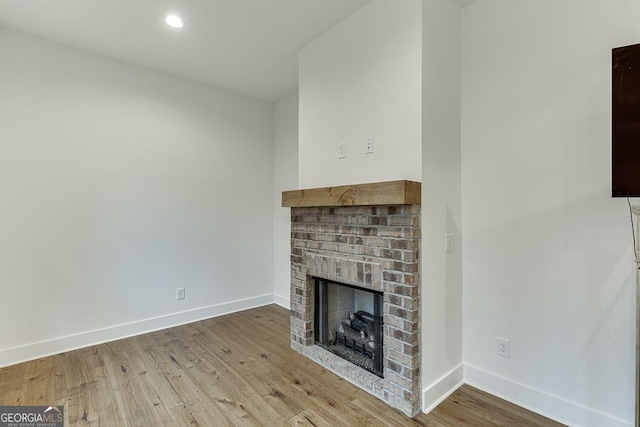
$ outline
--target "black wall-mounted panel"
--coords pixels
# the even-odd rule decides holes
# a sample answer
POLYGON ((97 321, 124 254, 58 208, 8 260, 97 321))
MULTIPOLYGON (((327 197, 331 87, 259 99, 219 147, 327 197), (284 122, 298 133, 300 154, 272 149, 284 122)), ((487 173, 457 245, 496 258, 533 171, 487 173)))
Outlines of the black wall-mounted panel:
POLYGON ((612 197, 640 197, 640 44, 613 49, 612 58, 612 197))

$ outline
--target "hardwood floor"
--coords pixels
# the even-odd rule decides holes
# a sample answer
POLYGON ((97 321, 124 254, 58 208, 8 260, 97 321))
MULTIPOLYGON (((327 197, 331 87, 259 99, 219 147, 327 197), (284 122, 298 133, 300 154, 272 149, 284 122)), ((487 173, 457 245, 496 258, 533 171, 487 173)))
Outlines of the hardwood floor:
POLYGON ((272 305, 70 352, 0 369, 0 405, 64 405, 67 425, 124 426, 277 426, 434 426, 555 426, 559 424, 468 386, 463 386, 431 413, 410 419, 289 348, 289 315, 286 309, 272 305))

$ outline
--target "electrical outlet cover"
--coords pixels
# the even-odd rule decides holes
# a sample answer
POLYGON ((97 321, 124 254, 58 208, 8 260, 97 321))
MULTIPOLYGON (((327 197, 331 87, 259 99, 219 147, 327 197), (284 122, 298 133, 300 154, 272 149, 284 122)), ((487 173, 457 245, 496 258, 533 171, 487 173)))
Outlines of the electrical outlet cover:
POLYGON ((445 234, 445 252, 451 252, 455 251, 455 247, 456 243, 455 236, 454 234, 445 234))
POLYGON ((375 149, 374 144, 374 138, 372 137, 367 137, 365 140, 365 154, 373 154, 375 149))
POLYGON ((338 159, 343 159, 347 157, 347 148, 346 143, 340 143, 338 146, 338 159))
POLYGON ((507 358, 510 358, 510 341, 507 339, 501 338, 497 338, 497 355, 507 358))

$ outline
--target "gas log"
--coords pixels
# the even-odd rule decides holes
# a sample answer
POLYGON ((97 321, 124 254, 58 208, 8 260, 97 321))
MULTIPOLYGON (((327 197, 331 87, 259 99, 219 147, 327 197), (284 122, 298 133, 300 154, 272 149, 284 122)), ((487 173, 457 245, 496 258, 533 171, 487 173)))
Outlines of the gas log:
POLYGON ((357 313, 349 312, 349 319, 343 319, 338 322, 336 330, 336 344, 341 344, 348 348, 355 350, 373 359, 376 346, 375 337, 373 333, 374 327, 373 325, 374 319, 372 315, 363 311, 358 311, 357 313))

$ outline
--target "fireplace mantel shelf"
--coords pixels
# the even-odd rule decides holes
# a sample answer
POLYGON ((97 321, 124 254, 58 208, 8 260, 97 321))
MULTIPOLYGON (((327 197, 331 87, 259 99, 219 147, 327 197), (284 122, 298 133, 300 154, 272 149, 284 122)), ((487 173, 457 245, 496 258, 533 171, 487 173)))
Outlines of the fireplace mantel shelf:
POLYGON ((406 180, 383 182, 319 188, 288 191, 282 192, 282 207, 317 207, 350 206, 393 205, 421 205, 421 183, 406 180))

